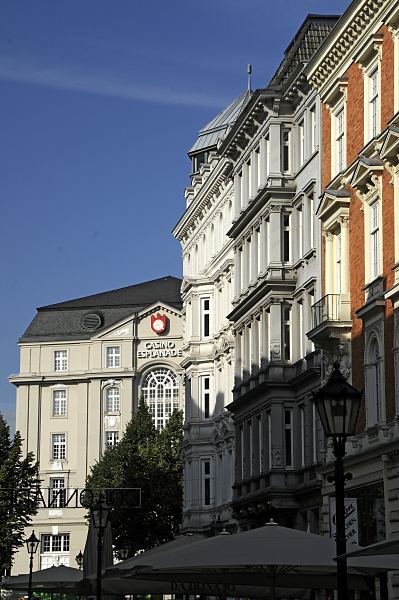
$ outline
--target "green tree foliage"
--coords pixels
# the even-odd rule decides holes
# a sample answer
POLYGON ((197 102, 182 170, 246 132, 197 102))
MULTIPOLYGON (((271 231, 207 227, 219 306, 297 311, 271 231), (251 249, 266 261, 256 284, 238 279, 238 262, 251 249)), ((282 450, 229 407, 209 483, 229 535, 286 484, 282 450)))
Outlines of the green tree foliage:
POLYGON ((112 514, 112 523, 113 541, 117 549, 125 545, 129 546, 129 554, 133 555, 140 550, 147 550, 170 540, 177 534, 182 512, 182 465, 180 454, 182 439, 182 412, 173 413, 167 426, 160 432, 155 429, 152 417, 145 402, 141 400, 137 411, 128 425, 124 435, 118 445, 107 449, 100 460, 93 467, 85 485, 98 493, 107 488, 141 488, 142 494, 141 509, 115 509, 112 514))
MULTIPOLYGON (((37 462, 35 462, 33 453, 29 452, 24 459, 22 453, 22 439, 18 431, 11 440, 9 426, 0 412, 0 489, 19 491, 24 488, 29 489, 37 488, 40 482, 37 462)), ((16 501, 10 507, 10 495, 4 491, 0 496, 0 575, 6 567, 11 567, 13 560, 13 556, 17 550, 24 542, 24 528, 28 526, 31 521, 31 516, 37 512, 33 504, 22 500, 16 501)))

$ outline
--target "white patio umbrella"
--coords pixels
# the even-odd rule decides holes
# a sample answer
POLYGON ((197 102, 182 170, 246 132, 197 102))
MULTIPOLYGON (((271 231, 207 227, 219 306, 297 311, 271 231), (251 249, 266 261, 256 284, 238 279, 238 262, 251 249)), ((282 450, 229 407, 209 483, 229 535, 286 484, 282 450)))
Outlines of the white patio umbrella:
POLYGON ((349 552, 345 555, 348 558, 353 557, 376 556, 390 556, 390 559, 397 561, 398 568, 399 570, 399 557, 394 555, 399 555, 399 539, 395 539, 393 540, 388 540, 380 542, 349 552))
MULTIPOLYGON (((232 581, 232 575, 239 577, 242 585, 254 585, 256 581, 270 587, 272 599, 277 586, 290 585, 296 578, 299 588, 301 581, 309 588, 337 587, 324 584, 329 575, 329 582, 336 581, 335 542, 330 538, 279 526, 272 522, 266 526, 230 536, 216 536, 197 543, 185 548, 173 550, 153 557, 149 556, 126 572, 125 576, 143 579, 178 581, 198 581, 205 576, 208 581, 232 581)), ((379 561, 374 558, 348 559, 349 576, 359 575, 372 576, 380 572, 396 569, 398 565, 385 560, 379 561)), ((121 574, 125 573, 122 566, 121 574)))

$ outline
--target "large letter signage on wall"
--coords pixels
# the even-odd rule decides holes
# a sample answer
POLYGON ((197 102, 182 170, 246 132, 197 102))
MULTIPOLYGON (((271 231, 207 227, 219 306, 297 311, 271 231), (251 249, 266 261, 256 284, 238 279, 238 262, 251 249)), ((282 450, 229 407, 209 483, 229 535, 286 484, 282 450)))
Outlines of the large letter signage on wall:
POLYGON ((145 350, 138 350, 137 355, 138 358, 163 358, 178 357, 182 357, 182 350, 176 348, 176 342, 171 340, 169 341, 148 341, 144 343, 145 350))

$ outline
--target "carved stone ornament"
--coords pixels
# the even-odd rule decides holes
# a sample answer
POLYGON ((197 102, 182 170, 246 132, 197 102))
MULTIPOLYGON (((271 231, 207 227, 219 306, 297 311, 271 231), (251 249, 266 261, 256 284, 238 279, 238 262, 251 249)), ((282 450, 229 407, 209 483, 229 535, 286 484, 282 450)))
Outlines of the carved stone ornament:
POLYGON ((339 362, 341 371, 344 377, 349 380, 351 379, 351 372, 352 364, 351 366, 350 343, 348 342, 344 342, 337 340, 331 342, 330 348, 323 348, 322 355, 322 385, 324 385, 332 374, 334 363, 339 362))

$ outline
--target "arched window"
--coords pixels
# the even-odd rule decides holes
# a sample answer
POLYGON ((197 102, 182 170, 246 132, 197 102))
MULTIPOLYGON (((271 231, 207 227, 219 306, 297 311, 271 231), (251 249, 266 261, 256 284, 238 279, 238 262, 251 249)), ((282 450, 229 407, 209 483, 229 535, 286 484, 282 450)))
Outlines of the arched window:
POLYGON ((366 379, 367 407, 367 424, 369 428, 383 421, 384 419, 382 370, 382 358, 380 351, 378 340, 374 336, 369 345, 368 358, 366 369, 367 375, 366 379))
POLYGON ((178 377, 174 372, 167 368, 160 367, 151 371, 145 378, 142 387, 142 391, 143 397, 147 404, 153 417, 156 428, 159 430, 163 429, 167 423, 173 411, 179 409, 179 386, 178 377))
POLYGON ((113 386, 106 389, 106 412, 109 413, 115 412, 119 412, 120 408, 120 391, 118 387, 113 386))

